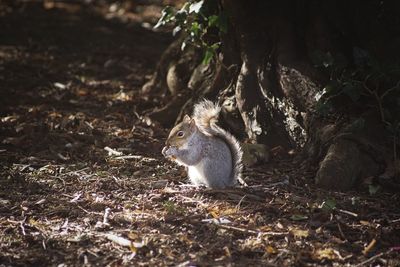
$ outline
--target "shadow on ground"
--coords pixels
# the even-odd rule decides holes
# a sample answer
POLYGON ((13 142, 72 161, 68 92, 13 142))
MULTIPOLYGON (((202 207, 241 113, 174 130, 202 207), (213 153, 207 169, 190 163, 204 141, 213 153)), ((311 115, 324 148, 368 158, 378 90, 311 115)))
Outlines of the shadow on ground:
POLYGON ((267 164, 246 170, 245 178, 250 187, 221 191, 196 189, 184 184, 185 174, 183 170, 162 159, 160 152, 167 130, 156 126, 149 126, 142 118, 143 112, 155 106, 154 100, 140 94, 139 89, 149 77, 161 54, 171 40, 169 34, 148 30, 148 23, 154 23, 162 7, 155 1, 130 1, 138 4, 127 11, 128 16, 119 16, 118 8, 103 4, 68 4, 66 0, 53 7, 40 3, 0 4, 0 141, 0 261, 2 266, 60 266, 181 265, 237 265, 306 266, 358 264, 363 262, 394 266, 399 264, 400 227, 399 194, 380 192, 372 195, 363 188, 361 192, 331 193, 314 189, 312 174, 306 172, 307 166, 294 165, 290 157, 276 158, 267 164))

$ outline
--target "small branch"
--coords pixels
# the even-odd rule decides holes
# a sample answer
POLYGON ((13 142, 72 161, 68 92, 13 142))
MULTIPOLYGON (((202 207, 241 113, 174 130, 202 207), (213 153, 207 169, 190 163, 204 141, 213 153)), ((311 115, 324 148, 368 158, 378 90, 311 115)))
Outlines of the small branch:
POLYGON ((389 253, 392 252, 392 249, 389 249, 388 251, 380 253, 371 257, 368 259, 354 266, 356 267, 360 267, 365 265, 380 257, 389 253))
POLYGON ((104 212, 103 220, 103 224, 105 225, 109 225, 108 220, 108 219, 110 212, 111 209, 107 207, 104 212))
POLYGON ((109 234, 102 235, 109 240, 121 246, 128 247, 132 246, 132 242, 129 240, 125 238, 109 233, 109 234))
POLYGON ((369 243, 367 247, 366 246, 362 252, 364 255, 367 255, 372 249, 375 245, 376 243, 376 239, 374 239, 376 238, 372 239, 370 243, 369 243))
POLYGON ((340 234, 343 239, 343 240, 347 240, 347 239, 344 234, 342 230, 342 226, 341 228, 339 221, 337 224, 340 234))
POLYGON ((239 210, 242 202, 246 197, 246 195, 244 195, 240 200, 236 206, 235 208, 238 212, 239 210))
POLYGON ((106 150, 107 151, 109 156, 116 155, 114 156, 119 156, 123 155, 123 153, 115 150, 107 146, 103 148, 105 149, 103 150, 106 150))
POLYGON ((156 161, 156 159, 142 156, 138 155, 127 155, 125 156, 118 156, 113 159, 118 160, 131 159, 135 159, 142 160, 142 159, 148 161, 156 161))
POLYGON ((25 219, 20 222, 20 227, 23 235, 25 236, 26 234, 24 226, 24 224, 26 220, 26 218, 23 218, 25 219))
POLYGON ((349 215, 354 217, 358 217, 358 214, 345 210, 341 209, 335 209, 336 211, 349 215))
POLYGON ((382 99, 388 94, 392 91, 396 89, 400 86, 400 80, 395 86, 385 91, 380 97, 382 99))
POLYGON ((231 226, 223 224, 215 224, 222 228, 230 230, 233 230, 245 233, 252 234, 261 235, 278 236, 282 236, 287 235, 290 233, 288 232, 265 232, 257 231, 249 229, 237 227, 235 226, 231 226))

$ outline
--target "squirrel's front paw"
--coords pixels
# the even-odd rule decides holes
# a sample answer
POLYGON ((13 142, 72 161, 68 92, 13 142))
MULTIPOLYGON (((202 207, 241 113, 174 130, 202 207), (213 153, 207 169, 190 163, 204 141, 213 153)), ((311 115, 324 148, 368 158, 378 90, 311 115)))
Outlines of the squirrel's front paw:
POLYGON ((169 146, 165 146, 162 150, 162 153, 164 156, 165 157, 173 160, 176 159, 175 152, 176 149, 173 147, 169 146))
POLYGON ((163 147, 162 151, 162 155, 165 157, 167 157, 167 154, 169 147, 165 146, 166 147, 163 147))

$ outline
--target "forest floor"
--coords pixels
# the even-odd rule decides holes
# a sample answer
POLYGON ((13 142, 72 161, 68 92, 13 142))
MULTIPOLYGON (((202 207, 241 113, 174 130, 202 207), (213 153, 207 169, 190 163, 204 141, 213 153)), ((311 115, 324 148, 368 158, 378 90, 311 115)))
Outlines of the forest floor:
POLYGON ((293 158, 282 151, 274 155, 268 163, 244 170, 244 179, 249 186, 217 191, 188 186, 184 170, 162 158, 161 150, 168 131, 142 118, 145 112, 156 107, 160 98, 141 95, 140 88, 149 78, 161 54, 171 40, 170 33, 153 31, 150 26, 155 23, 162 7, 151 1, 135 1, 139 4, 124 5, 86 4, 62 2, 8 2, 0 5, 0 266, 162 266, 166 265, 195 266, 219 265, 252 266, 400 266, 400 199, 398 193, 363 184, 354 192, 338 193, 319 190, 313 184, 313 172, 303 165, 293 163, 293 158))

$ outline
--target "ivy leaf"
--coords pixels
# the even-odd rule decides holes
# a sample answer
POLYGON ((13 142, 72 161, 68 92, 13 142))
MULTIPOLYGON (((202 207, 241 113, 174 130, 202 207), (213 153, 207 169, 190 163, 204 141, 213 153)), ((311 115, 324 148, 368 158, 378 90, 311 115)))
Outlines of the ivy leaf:
POLYGON ((209 16, 208 19, 208 26, 211 27, 215 27, 213 26, 217 27, 218 21, 218 16, 216 15, 211 15, 213 16, 209 16))
POLYGON ((182 8, 182 9, 177 12, 176 13, 174 19, 176 24, 184 24, 186 19, 187 19, 188 15, 187 11, 186 10, 182 8))
POLYGON ((159 28, 159 27, 164 25, 172 20, 174 16, 173 8, 171 6, 167 6, 162 10, 161 14, 162 14, 156 25, 153 27, 154 29, 159 28))
POLYGON ((209 47, 213 50, 214 53, 218 48, 219 48, 221 43, 220 42, 216 42, 218 43, 215 43, 209 47))
POLYGON ((194 22, 191 24, 190 31, 191 35, 194 36, 199 36, 200 30, 201 30, 201 26, 198 22, 194 22))
POLYGON ((369 185, 369 191, 370 195, 374 195, 382 188, 378 185, 369 185))
POLYGON ((328 199, 324 201, 321 206, 322 206, 322 209, 328 211, 335 209, 336 205, 336 201, 333 199, 328 199))
POLYGON ((176 26, 173 30, 172 34, 174 35, 172 36, 176 36, 176 34, 180 32, 182 29, 180 25, 176 26))
POLYGON ((224 33, 227 33, 228 27, 228 18, 225 12, 223 11, 219 14, 218 18, 217 25, 220 31, 224 33))
POLYGON ((207 65, 209 64, 214 55, 214 50, 210 48, 207 48, 204 55, 202 62, 202 64, 207 65))
POLYGON ((322 116, 327 116, 330 112, 332 109, 332 104, 330 102, 324 101, 318 101, 316 104, 316 112, 322 116))
POLYGON ((181 51, 184 51, 185 47, 186 48, 188 40, 186 39, 182 42, 181 47, 181 51))
POLYGON ((333 80, 329 82, 324 89, 325 89, 326 93, 327 96, 331 96, 337 94, 341 89, 341 84, 337 81, 333 80))
POLYGON ((226 33, 227 31, 228 25, 226 13, 222 12, 218 15, 219 16, 215 15, 210 16, 206 19, 208 19, 208 27, 217 27, 221 32, 226 33))
POLYGON ((359 86, 349 83, 347 83, 342 89, 343 93, 344 93, 348 96, 355 102, 357 102, 360 98, 361 94, 361 90, 360 90, 359 86))
POLYGON ((193 12, 197 14, 198 12, 199 14, 200 10, 202 7, 204 3, 204 1, 202 0, 201 1, 193 3, 189 6, 189 13, 193 13, 193 12))
POLYGON ((330 52, 326 53, 318 50, 311 53, 311 59, 313 63, 316 67, 321 67, 328 68, 332 66, 334 62, 334 59, 330 52))

